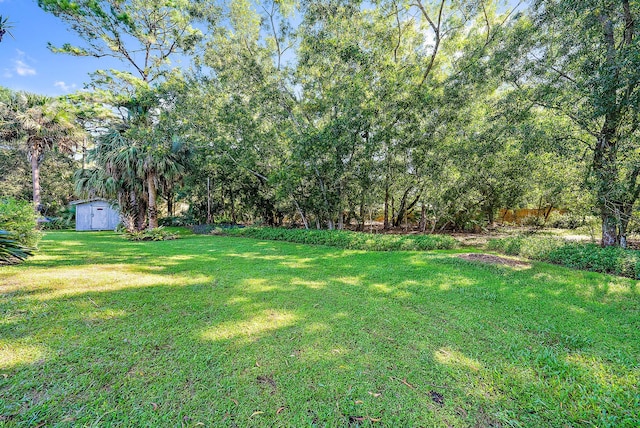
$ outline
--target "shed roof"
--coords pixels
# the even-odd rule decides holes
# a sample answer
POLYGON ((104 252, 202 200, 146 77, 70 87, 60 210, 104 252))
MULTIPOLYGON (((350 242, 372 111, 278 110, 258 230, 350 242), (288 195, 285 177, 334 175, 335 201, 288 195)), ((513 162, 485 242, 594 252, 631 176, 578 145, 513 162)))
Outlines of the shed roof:
POLYGON ((90 199, 74 201, 70 202, 70 205, 76 205, 80 204, 93 202, 96 201, 100 201, 109 202, 109 201, 103 198, 90 198, 90 199))

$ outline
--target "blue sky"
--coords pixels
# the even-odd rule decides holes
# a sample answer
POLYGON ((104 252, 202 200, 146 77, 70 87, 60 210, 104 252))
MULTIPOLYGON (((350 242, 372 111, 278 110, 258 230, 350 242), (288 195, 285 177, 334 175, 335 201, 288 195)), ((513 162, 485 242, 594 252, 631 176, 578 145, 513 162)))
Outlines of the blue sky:
POLYGON ((0 15, 7 17, 14 27, 10 30, 13 36, 5 35, 0 45, 0 85, 15 90, 22 90, 54 96, 70 93, 83 88, 85 82, 90 80, 88 74, 98 69, 113 68, 123 68, 122 64, 106 58, 80 58, 62 54, 53 54, 47 47, 48 42, 58 45, 65 43, 79 43, 78 37, 68 30, 65 24, 53 15, 43 12, 38 6, 36 0, 0 0, 0 15))

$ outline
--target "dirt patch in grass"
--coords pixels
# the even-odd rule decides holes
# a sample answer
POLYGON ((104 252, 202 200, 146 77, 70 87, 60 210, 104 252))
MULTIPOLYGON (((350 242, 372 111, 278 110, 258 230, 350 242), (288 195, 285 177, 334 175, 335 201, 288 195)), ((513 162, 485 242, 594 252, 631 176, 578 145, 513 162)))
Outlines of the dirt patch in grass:
POLYGON ((275 381, 272 376, 258 376, 257 379, 258 384, 262 386, 261 387, 270 389, 269 390, 271 395, 275 394, 277 391, 277 385, 275 381))
POLYGON ((521 268, 519 269, 527 268, 531 267, 530 263, 498 256, 488 254, 478 253, 470 253, 466 254, 460 254, 458 257, 465 260, 484 263, 496 265, 503 265, 515 268, 521 268))

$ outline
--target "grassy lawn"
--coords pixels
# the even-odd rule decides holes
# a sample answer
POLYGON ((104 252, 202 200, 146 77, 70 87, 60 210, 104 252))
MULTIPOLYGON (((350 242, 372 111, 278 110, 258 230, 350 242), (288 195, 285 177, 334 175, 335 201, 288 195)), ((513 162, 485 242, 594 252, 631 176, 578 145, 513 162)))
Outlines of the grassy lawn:
POLYGON ((21 266, 0 268, 0 425, 13 426, 231 426, 637 426, 640 413, 640 285, 635 281, 538 263, 514 268, 458 259, 456 251, 379 253, 216 236, 186 236, 176 241, 131 243, 112 233, 48 232, 37 256, 21 266))

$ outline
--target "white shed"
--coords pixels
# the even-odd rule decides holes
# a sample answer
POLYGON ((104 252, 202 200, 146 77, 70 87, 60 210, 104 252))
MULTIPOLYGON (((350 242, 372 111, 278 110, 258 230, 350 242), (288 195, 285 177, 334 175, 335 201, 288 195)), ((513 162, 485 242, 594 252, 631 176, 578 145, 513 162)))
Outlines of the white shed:
POLYGON ((91 199, 89 200, 71 202, 71 205, 75 205, 76 209, 76 231, 85 231, 114 230, 120 222, 119 211, 107 201, 103 199, 91 199))

